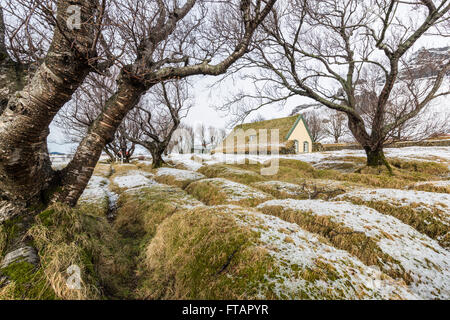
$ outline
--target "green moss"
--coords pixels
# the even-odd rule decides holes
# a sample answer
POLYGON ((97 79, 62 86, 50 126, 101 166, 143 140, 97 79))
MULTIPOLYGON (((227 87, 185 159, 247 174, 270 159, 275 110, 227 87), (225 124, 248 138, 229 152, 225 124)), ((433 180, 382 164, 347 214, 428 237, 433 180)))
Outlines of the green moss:
POLYGON ((0 226, 1 227, 0 231, 2 234, 0 237, 0 242, 2 243, 0 246, 1 251, 0 252, 0 256, 3 256, 5 254, 4 250, 21 234, 23 227, 23 220, 24 220, 23 216, 17 216, 13 218, 3 222, 0 226))
POLYGON ((1 274, 8 277, 9 280, 13 282, 13 296, 9 298, 20 300, 21 299, 29 299, 36 300, 40 299, 47 300, 57 299, 55 295, 46 279, 42 269, 36 269, 36 267, 25 261, 18 261, 1 270, 1 274))
POLYGON ((4 250, 6 249, 7 243, 7 234, 5 229, 3 225, 0 225, 0 261, 4 254, 4 250))
POLYGON ((53 215, 55 214, 55 210, 50 208, 41 212, 38 216, 40 220, 40 221, 44 226, 49 227, 54 224, 54 219, 53 215))
POLYGON ((266 252, 254 246, 258 234, 245 229, 238 226, 232 217, 218 209, 201 208, 182 214, 174 215, 165 221, 160 227, 157 234, 147 249, 147 255, 144 263, 141 267, 141 284, 139 290, 141 298, 162 299, 250 299, 260 298, 260 293, 268 298, 274 298, 271 286, 267 284, 267 276, 276 271, 273 260, 266 252))

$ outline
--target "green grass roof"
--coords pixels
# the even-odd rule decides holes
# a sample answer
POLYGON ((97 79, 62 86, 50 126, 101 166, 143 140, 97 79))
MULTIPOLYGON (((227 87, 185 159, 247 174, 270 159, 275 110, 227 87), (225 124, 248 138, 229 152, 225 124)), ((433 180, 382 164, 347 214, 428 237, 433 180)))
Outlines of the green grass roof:
MULTIPOLYGON (((227 138, 234 136, 235 132, 240 129, 246 131, 250 129, 254 129, 258 136, 259 130, 266 129, 268 130, 277 129, 279 130, 279 134, 280 142, 286 141, 286 137, 296 123, 299 117, 299 115, 292 116, 283 118, 261 121, 259 122, 247 123, 236 126, 227 138)), ((269 132, 269 138, 270 136, 270 130, 269 132)))

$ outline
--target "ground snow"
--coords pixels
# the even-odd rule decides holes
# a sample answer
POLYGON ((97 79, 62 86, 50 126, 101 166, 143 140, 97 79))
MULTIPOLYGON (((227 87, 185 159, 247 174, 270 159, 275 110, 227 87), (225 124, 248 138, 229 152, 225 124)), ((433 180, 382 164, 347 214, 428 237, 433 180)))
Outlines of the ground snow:
POLYGON ((110 181, 104 177, 98 176, 92 176, 90 180, 88 185, 80 198, 80 202, 87 202, 89 203, 101 201, 106 199, 108 201, 108 205, 109 213, 112 214, 116 208, 119 195, 114 192, 110 190, 110 181))
POLYGON ((359 232, 363 232, 368 236, 376 240, 381 250, 395 259, 411 274, 413 281, 410 285, 410 289, 421 298, 428 299, 450 299, 450 252, 444 249, 435 241, 422 234, 394 217, 382 214, 375 210, 364 206, 355 205, 347 202, 328 202, 320 200, 288 200, 272 200, 259 205, 258 208, 273 206, 280 206, 296 210, 310 212, 316 215, 329 217, 334 221, 359 232))
POLYGON ((144 171, 138 170, 131 170, 125 174, 118 176, 113 179, 113 182, 120 188, 132 189, 133 188, 148 186, 153 185, 158 183, 148 177, 153 177, 152 174, 144 171))
POLYGON ((364 265, 360 260, 344 251, 335 248, 324 243, 315 235, 302 229, 298 225, 286 222, 276 217, 263 214, 253 210, 232 206, 228 206, 229 210, 235 215, 238 224, 246 226, 257 232, 260 236, 260 241, 264 247, 275 260, 281 272, 274 279, 268 276, 268 280, 275 285, 275 292, 279 297, 290 298, 301 291, 305 293, 312 299, 322 299, 326 296, 337 294, 338 298, 353 299, 390 299, 394 298, 411 299, 418 298, 404 286, 388 277, 375 268, 364 265), (303 279, 302 272, 298 273, 293 270, 294 266, 300 270, 322 268, 324 263, 328 265, 339 275, 336 279, 317 280, 303 279))
POLYGON ((221 192, 224 192, 228 197, 227 201, 237 202, 243 200, 250 199, 248 198, 257 199, 268 199, 273 197, 268 194, 262 192, 258 190, 239 183, 233 182, 226 179, 220 178, 213 178, 211 179, 205 179, 200 182, 211 183, 219 187, 221 192))
POLYGON ((196 171, 202 167, 203 165, 201 161, 197 161, 190 159, 195 155, 193 154, 171 154, 168 156, 168 160, 170 160, 176 164, 180 164, 187 168, 188 169, 194 171, 196 171))
POLYGON ((450 226, 450 195, 443 193, 437 193, 421 191, 411 190, 387 189, 368 189, 366 190, 360 190, 352 191, 336 197, 336 199, 351 198, 356 198, 365 201, 381 201, 393 205, 407 206, 412 205, 419 205, 416 209, 423 209, 431 211, 434 208, 444 212, 443 220, 442 222, 450 226))
POLYGON ((103 177, 99 176, 92 176, 89 182, 80 198, 81 201, 91 202, 95 202, 99 200, 105 199, 107 196, 106 188, 107 189, 109 185, 109 180, 103 177))
POLYGON ((175 178, 177 180, 190 180, 194 181, 206 178, 204 175, 197 172, 187 170, 183 170, 171 168, 165 168, 159 168, 157 171, 156 176, 160 177, 161 176, 171 176, 175 178))
MULTIPOLYGON (((180 163, 192 170, 197 171, 203 165, 211 165, 223 163, 234 164, 243 163, 247 159, 261 164, 276 157, 287 159, 299 160, 313 164, 329 160, 331 156, 336 162, 336 158, 353 157, 359 157, 366 158, 365 150, 352 150, 348 149, 335 151, 307 153, 294 155, 259 155, 227 154, 220 153, 212 154, 195 154, 197 161, 192 160, 193 154, 171 154, 168 158, 176 163, 180 163)), ((404 148, 385 148, 384 150, 387 157, 403 159, 404 160, 427 161, 432 161, 439 162, 443 160, 449 163, 450 159, 450 147, 406 147, 404 148), (436 160, 436 157, 441 158, 436 160)))
POLYGON ((427 181, 415 183, 414 186, 433 185, 431 186, 440 187, 450 187, 450 180, 439 180, 437 181, 427 181))

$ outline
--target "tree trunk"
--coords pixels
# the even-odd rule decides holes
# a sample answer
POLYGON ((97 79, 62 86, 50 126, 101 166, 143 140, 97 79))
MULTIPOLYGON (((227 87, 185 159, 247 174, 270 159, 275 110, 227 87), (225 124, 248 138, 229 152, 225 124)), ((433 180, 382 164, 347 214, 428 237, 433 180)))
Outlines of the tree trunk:
POLYGON ((382 145, 381 147, 375 148, 376 149, 372 149, 369 147, 365 147, 365 149, 367 157, 367 166, 371 167, 375 167, 386 166, 386 167, 391 175, 393 173, 392 168, 386 159, 384 153, 382 145))
POLYGON ((158 150, 154 152, 152 152, 153 163, 152 166, 154 169, 161 168, 165 163, 162 157, 164 150, 158 150))
POLYGON ((367 166, 372 167, 378 167, 384 165, 386 166, 390 173, 392 173, 392 169, 386 159, 383 150, 383 144, 377 144, 373 147, 374 143, 372 142, 375 138, 373 137, 377 135, 369 136, 365 129, 363 120, 355 116, 348 115, 349 119, 349 128, 355 138, 363 147, 366 153, 367 157, 367 166))
MULTIPOLYGON (((56 114, 64 104, 70 100, 72 95, 87 75, 91 67, 88 61, 96 56, 95 52, 91 49, 95 31, 92 25, 86 24, 80 28, 72 31, 68 30, 66 23, 69 15, 68 11, 69 1, 58 1, 57 8, 57 17, 60 28, 55 28, 53 39, 47 56, 30 79, 22 89, 18 84, 19 90, 11 95, 0 117, 0 222, 13 216, 24 212, 23 208, 31 206, 39 202, 47 202, 50 193, 54 191, 59 182, 59 174, 52 170, 47 148, 47 137, 49 133, 49 126, 56 114)), ((82 8, 82 21, 91 21, 98 6, 96 1, 82 0, 78 3, 82 8)), ((25 81, 16 79, 17 84, 25 81)), ((5 106, 5 101, 0 102, 5 106)))
POLYGON ((142 95, 147 89, 141 85, 129 79, 124 79, 122 73, 122 80, 119 86, 117 93, 111 97, 104 107, 103 111, 94 122, 89 131, 78 147, 73 159, 66 168, 62 171, 62 190, 55 195, 52 200, 66 203, 74 207, 89 181, 105 145, 113 141, 115 133, 128 112, 138 103, 142 95))
POLYGON ((375 150, 371 150, 370 148, 366 148, 367 161, 367 165, 371 167, 375 167, 380 166, 385 164, 386 159, 383 151, 381 147, 375 150))

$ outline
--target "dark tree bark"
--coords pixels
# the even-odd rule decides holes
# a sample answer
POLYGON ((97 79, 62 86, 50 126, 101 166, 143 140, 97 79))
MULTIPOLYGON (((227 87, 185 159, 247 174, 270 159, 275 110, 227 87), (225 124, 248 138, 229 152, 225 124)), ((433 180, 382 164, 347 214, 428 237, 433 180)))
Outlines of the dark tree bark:
POLYGON ((166 151, 167 146, 162 145, 158 146, 155 144, 153 145, 149 145, 148 144, 147 149, 150 150, 152 157, 152 166, 154 169, 161 168, 165 163, 162 156, 163 156, 165 149, 166 151))
MULTIPOLYGON (((0 186, 0 199, 4 200, 0 204, 0 220, 21 212, 23 208, 34 202, 42 202, 48 200, 48 194, 59 179, 59 175, 52 170, 47 148, 46 139, 49 133, 49 126, 55 115, 62 106, 71 99, 73 93, 83 80, 91 69, 90 59, 96 58, 93 41, 95 34, 95 29, 92 24, 83 24, 80 29, 69 30, 67 25, 69 1, 61 1, 57 3, 58 13, 56 23, 59 27, 55 29, 52 42, 47 55, 29 81, 23 86, 24 80, 21 72, 15 74, 16 78, 11 81, 19 90, 9 95, 8 101, 0 117, 0 178, 2 182, 0 186), (5 206, 11 208, 6 212, 2 211, 5 206), (11 210, 12 203, 19 210, 11 210)), ((90 21, 98 8, 97 1, 79 0, 82 21, 90 21)), ((6 60, 11 65, 10 70, 19 70, 23 67, 11 62, 11 58, 7 55, 6 60)))

